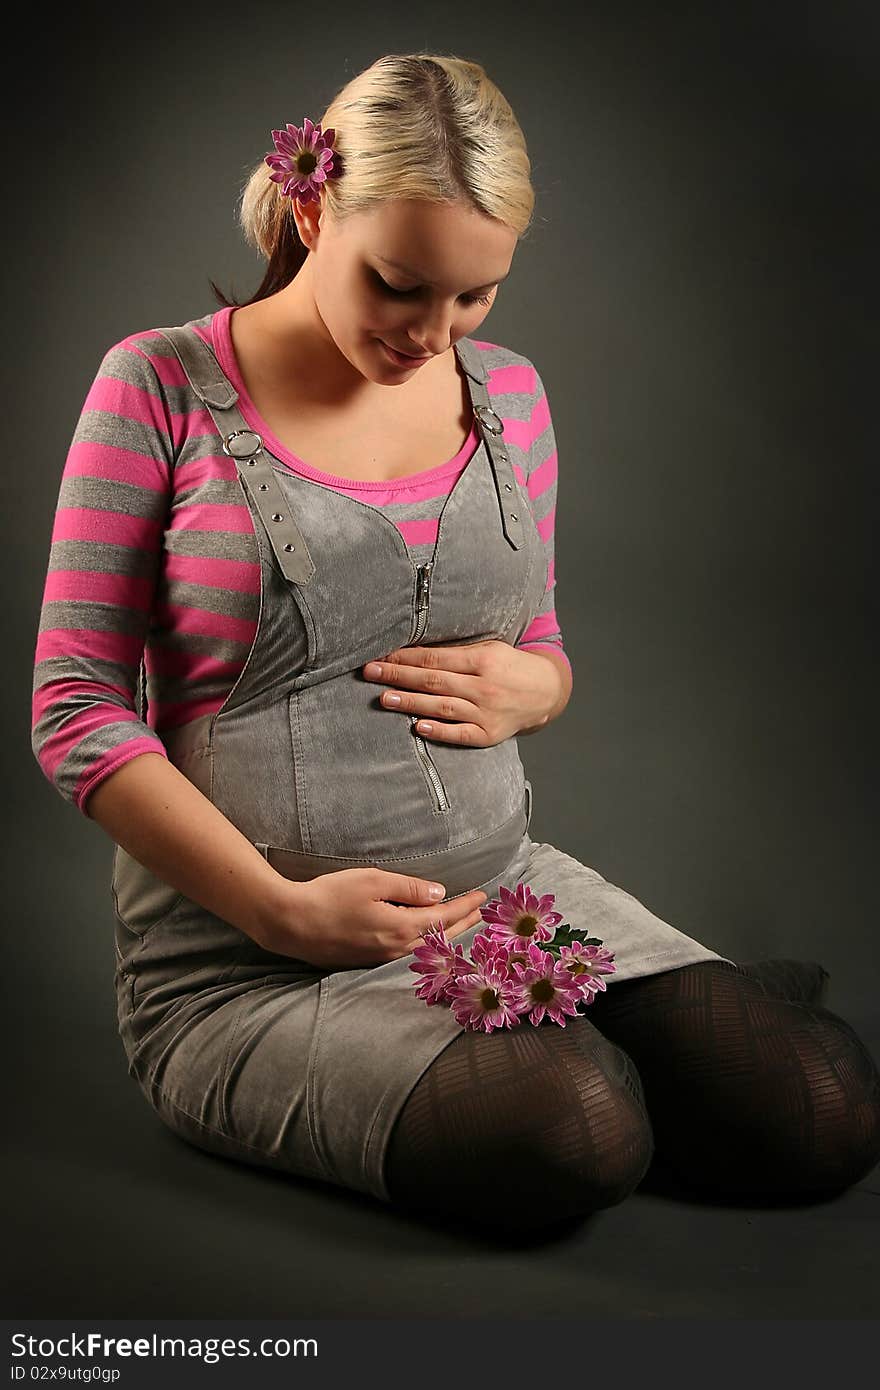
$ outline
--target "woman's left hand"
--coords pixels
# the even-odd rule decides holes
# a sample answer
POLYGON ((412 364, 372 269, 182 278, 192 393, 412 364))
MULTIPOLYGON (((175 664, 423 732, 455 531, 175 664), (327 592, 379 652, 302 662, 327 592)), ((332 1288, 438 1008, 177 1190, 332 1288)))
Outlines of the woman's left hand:
POLYGON ((545 723, 561 694, 561 675, 552 661, 496 639, 459 646, 414 646, 397 649, 382 657, 375 672, 369 662, 363 668, 364 677, 394 688, 381 694, 381 705, 394 712, 417 714, 430 723, 430 730, 422 727, 421 719, 414 727, 421 736, 441 742, 478 747, 491 747, 504 741, 521 730, 545 723), (390 693, 400 696, 400 704, 389 704, 390 693))

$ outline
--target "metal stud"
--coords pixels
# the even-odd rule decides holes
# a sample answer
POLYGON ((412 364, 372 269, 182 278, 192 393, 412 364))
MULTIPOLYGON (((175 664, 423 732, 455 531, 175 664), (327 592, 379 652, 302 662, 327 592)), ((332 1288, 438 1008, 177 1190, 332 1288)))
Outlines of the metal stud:
POLYGON ((284 546, 284 550, 290 552, 294 550, 295 546, 291 543, 286 543, 284 546))
POLYGON ((276 513, 272 515, 272 520, 275 522, 280 522, 284 520, 283 514, 276 513))
POLYGON ((515 512, 510 514, 511 517, 514 521, 518 521, 518 516, 515 512))
POLYGON ((263 440, 260 434, 254 430, 246 429, 244 430, 234 430, 223 439, 222 444, 223 450, 226 455, 242 460, 246 459, 250 460, 250 456, 258 454, 263 449, 263 440), (248 435, 257 441, 256 446, 249 449, 245 447, 235 448, 232 442, 240 437, 248 435))

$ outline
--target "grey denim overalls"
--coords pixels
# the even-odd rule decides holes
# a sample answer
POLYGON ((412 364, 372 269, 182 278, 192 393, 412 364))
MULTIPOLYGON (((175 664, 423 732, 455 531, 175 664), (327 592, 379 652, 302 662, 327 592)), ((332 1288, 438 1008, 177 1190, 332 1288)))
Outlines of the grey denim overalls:
MULTIPOLYGON (((380 707, 381 685, 363 679, 362 665, 397 647, 520 639, 541 604, 547 579, 543 544, 527 497, 518 484, 479 350, 467 337, 455 345, 482 439, 444 505, 432 562, 416 566, 397 528, 380 510, 289 470, 270 455, 235 405, 239 395, 191 324, 161 330, 215 423, 251 511, 262 566, 258 628, 244 668, 220 709, 161 736, 170 759, 286 878, 302 881, 343 868, 372 865, 443 882, 449 898, 479 886, 489 894, 527 882, 538 895, 552 891, 567 923, 594 931, 617 956, 612 982, 721 956, 651 914, 640 902, 568 854, 530 839, 531 792, 514 738, 485 749, 422 740, 409 717, 380 707)), ((451 1011, 416 997, 412 955, 372 967, 332 970, 265 950, 237 928, 162 882, 117 845, 113 869, 118 1020, 130 1071, 165 1124, 192 1143, 223 1155, 358 1189, 390 1202, 382 1167, 394 1121, 420 1075, 461 1030, 451 1011)), ((182 448, 217 448, 211 439, 185 441, 182 448)), ((479 925, 456 938, 468 952, 479 925)))

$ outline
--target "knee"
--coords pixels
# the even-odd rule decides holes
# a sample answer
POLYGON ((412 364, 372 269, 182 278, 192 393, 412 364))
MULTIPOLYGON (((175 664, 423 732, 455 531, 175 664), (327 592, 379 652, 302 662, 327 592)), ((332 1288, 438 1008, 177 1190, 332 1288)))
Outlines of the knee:
POLYGON ((456 1106, 433 1111, 429 1128, 416 1090, 401 1115, 390 1139, 386 1165, 387 1184, 393 1201, 425 1208, 449 1207, 494 1228, 513 1231, 534 1230, 620 1203, 640 1184, 654 1154, 654 1137, 639 1076, 626 1054, 591 1028, 587 1049, 576 1046, 574 1035, 548 1028, 525 1035, 521 1042, 545 1047, 553 1065, 538 1073, 526 1066, 500 1077, 495 1087, 458 1096, 456 1106))
POLYGON ((844 1019, 820 1005, 795 1005, 809 1024, 809 1043, 798 1047, 807 1080, 812 1139, 808 1155, 802 1159, 798 1175, 801 1189, 820 1191, 842 1190, 863 1179, 880 1161, 880 1072, 872 1055, 852 1026, 844 1019))
POLYGON ((544 1218, 549 1222, 618 1205, 631 1195, 645 1177, 654 1155, 654 1136, 640 1080, 625 1054, 619 1054, 626 1061, 619 1073, 593 1068, 581 1072, 578 1100, 558 1114, 556 1123, 536 1130, 527 1137, 528 1161, 536 1175, 535 1190, 544 1195, 544 1218))
POLYGON ((842 1190, 861 1180, 880 1160, 880 1075, 872 1055, 849 1024, 819 1004, 767 999, 755 1013, 754 1052, 750 1074, 729 1072, 719 1085, 709 1114, 704 1113, 698 1129, 656 1110, 660 1147, 687 1176, 702 1184, 746 1195, 817 1195, 842 1190))
POLYGON ((777 1061, 768 1073, 763 1136, 755 1143, 758 1156, 763 1158, 778 1190, 807 1193, 840 1191, 861 1180, 880 1160, 880 1074, 868 1049, 846 1021, 820 1005, 788 1002, 782 1006, 793 1015, 788 1035, 788 1057, 776 1052, 777 1061))

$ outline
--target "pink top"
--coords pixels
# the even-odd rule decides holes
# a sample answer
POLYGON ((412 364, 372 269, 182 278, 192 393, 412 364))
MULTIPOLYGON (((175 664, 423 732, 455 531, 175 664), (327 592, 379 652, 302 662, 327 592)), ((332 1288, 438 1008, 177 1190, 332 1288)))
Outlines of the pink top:
MULTIPOLYGON (((85 399, 61 477, 35 653, 31 744, 42 770, 59 792, 87 815, 87 797, 116 767, 146 751, 167 755, 158 733, 219 709, 243 669, 258 626, 261 564, 250 512, 233 461, 223 454, 211 415, 196 395, 166 340, 154 329, 128 336, 108 349, 85 399), (145 722, 137 718, 137 676, 142 653, 148 674, 149 704, 145 722), (210 437, 210 452, 177 461, 185 442, 210 437)), ((240 375, 229 328, 233 305, 189 323, 211 347, 239 394, 238 406, 246 422, 261 434, 270 453, 290 470, 388 512, 417 565, 431 560, 443 503, 480 442, 475 422, 459 452, 445 464, 388 481, 352 481, 317 469, 284 447, 258 413, 240 375)), ((505 437, 529 449, 529 477, 514 463, 518 482, 525 487, 547 555, 548 579, 543 605, 518 644, 523 650, 555 650, 568 664, 554 608, 554 537, 557 455, 547 399, 537 370, 520 356, 513 364, 490 368, 489 390, 525 396, 515 416, 505 420, 505 437)), ((495 344, 475 343, 490 355, 495 344)))

